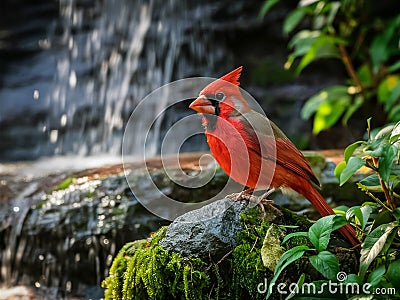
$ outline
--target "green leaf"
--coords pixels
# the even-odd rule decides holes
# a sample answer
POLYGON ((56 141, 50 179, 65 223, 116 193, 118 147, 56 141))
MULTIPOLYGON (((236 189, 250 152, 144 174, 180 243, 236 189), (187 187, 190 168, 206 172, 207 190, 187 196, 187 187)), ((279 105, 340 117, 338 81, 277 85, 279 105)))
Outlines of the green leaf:
POLYGON ((301 236, 304 237, 308 237, 308 233, 306 232, 292 232, 294 233, 289 233, 291 234, 286 235, 281 243, 282 244, 286 243, 289 239, 293 237, 297 237, 301 236))
POLYGON ((286 18, 283 25, 283 32, 286 34, 290 33, 298 24, 304 16, 305 14, 305 10, 301 7, 299 7, 291 12, 286 18))
MULTIPOLYGON (((296 286, 300 287, 303 286, 305 279, 305 273, 302 273, 298 280, 296 284, 296 286)), ((289 296, 284 299, 287 300, 288 300, 292 298, 297 294, 295 289, 288 295, 289 296)))
POLYGON ((367 224, 371 214, 373 210, 373 207, 369 206, 370 205, 365 205, 360 208, 363 216, 363 223, 362 221, 361 226, 362 230, 364 230, 367 224))
POLYGON ((334 20, 340 7, 341 7, 341 3, 340 1, 336 1, 328 4, 329 12, 327 19, 327 25, 332 26, 334 20))
POLYGON ((399 221, 400 219, 400 207, 397 207, 392 213, 396 220, 399 221))
POLYGON ((378 227, 369 234, 365 239, 362 245, 360 261, 359 274, 360 278, 364 278, 369 266, 375 258, 379 255, 381 251, 384 247, 388 237, 394 228, 398 227, 398 222, 393 222, 388 224, 383 224, 378 227))
POLYGON ((332 232, 342 227, 347 224, 349 223, 344 215, 336 215, 333 217, 333 221, 332 232))
POLYGON ((349 209, 346 214, 346 219, 349 220, 354 216, 356 217, 356 220, 362 229, 364 229, 367 224, 372 211, 372 207, 367 205, 362 207, 358 206, 354 206, 349 209))
POLYGON ((336 44, 344 44, 344 41, 335 37, 325 35, 321 35, 316 38, 309 48, 307 52, 301 60, 296 70, 296 74, 300 74, 302 70, 312 62, 318 59, 325 58, 340 58, 339 52, 336 44))
POLYGON ((371 284, 373 287, 377 287, 382 279, 384 274, 385 274, 386 270, 384 265, 381 265, 376 269, 371 272, 368 277, 367 282, 371 284))
POLYGON ((329 215, 318 220, 310 227, 308 232, 308 236, 311 242, 315 247, 318 252, 320 252, 326 249, 329 243, 330 237, 331 232, 333 231, 333 227, 334 223, 333 219, 336 215, 329 215))
POLYGON ((72 184, 75 179, 76 178, 70 177, 66 179, 62 182, 56 187, 54 189, 55 191, 59 190, 63 190, 67 188, 72 184))
POLYGON ((389 95, 385 102, 385 110, 386 112, 390 111, 390 110, 395 103, 395 102, 399 100, 400 96, 400 81, 398 81, 395 87, 391 90, 389 95))
POLYGON ((336 176, 338 180, 340 180, 340 176, 342 172, 345 168, 346 167, 346 163, 347 162, 343 161, 339 163, 336 167, 334 171, 334 175, 336 176))
POLYGON ((325 89, 308 99, 302 109, 301 114, 302 119, 306 120, 310 118, 317 110, 321 104, 325 102, 334 100, 348 96, 348 86, 337 85, 339 86, 333 86, 325 89))
POLYGON ((393 286, 400 286, 400 271, 399 273, 400 267, 400 259, 390 263, 386 274, 386 278, 391 282, 393 286))
POLYGON ((357 71, 357 75, 363 86, 371 86, 373 83, 373 76, 371 73, 370 66, 366 63, 364 63, 357 71))
POLYGON ((372 208, 370 205, 366 205, 361 207, 359 206, 354 206, 349 209, 346 214, 346 219, 348 220, 352 218, 354 216, 356 217, 362 229, 364 229, 368 222, 368 220, 371 214, 373 209, 372 208))
POLYGON ((388 70, 391 74, 392 73, 400 69, 400 60, 399 60, 389 67, 388 66, 388 70))
POLYGON ((379 178, 377 174, 372 174, 365 178, 360 181, 360 183, 368 187, 373 187, 380 186, 380 182, 379 178))
POLYGON ((346 217, 349 221, 354 215, 356 218, 356 223, 360 224, 360 225, 364 223, 364 218, 360 207, 358 206, 354 206, 356 207, 352 207, 347 211, 346 216, 346 217))
POLYGON ((389 143, 393 144, 399 141, 400 139, 400 134, 395 134, 394 136, 392 132, 392 135, 390 137, 389 143))
POLYGON ((349 158, 353 155, 354 151, 358 148, 363 144, 366 143, 363 141, 358 141, 352 144, 347 147, 346 148, 344 152, 344 158, 346 163, 348 163, 349 158))
POLYGON ((374 230, 380 226, 391 222, 395 220, 394 219, 393 216, 391 212, 387 210, 382 210, 384 211, 379 212, 377 216, 375 218, 372 226, 372 230, 374 230))
POLYGON ((316 134, 325 129, 332 127, 339 119, 343 114, 346 109, 350 104, 350 96, 346 95, 341 98, 337 98, 337 99, 322 103, 318 108, 314 118, 313 129, 313 133, 316 134))
POLYGON ((386 183, 389 179, 390 173, 391 173, 392 165, 398 154, 398 150, 396 146, 389 144, 388 143, 385 147, 384 152, 383 151, 384 156, 379 159, 379 162, 378 171, 383 179, 386 183))
MULTIPOLYGON (((290 264, 298 259, 304 255, 305 251, 310 250, 309 246, 301 245, 290 249, 283 254, 279 260, 274 272, 274 275, 269 284, 271 287, 271 284, 275 284, 276 281, 283 270, 290 264)), ((271 294, 271 290, 269 288, 268 291, 266 298, 267 299, 269 298, 271 294)))
POLYGON ((264 17, 273 6, 277 4, 280 0, 269 0, 265 1, 263 6, 262 7, 260 11, 260 17, 264 17))
POLYGON ((299 2, 299 6, 304 7, 309 6, 315 3, 321 1, 319 0, 302 0, 299 2))
POLYGON ((316 270, 318 270, 322 275, 328 279, 332 280, 336 280, 336 277, 340 269, 339 268, 339 264, 337 259, 333 254, 328 251, 322 251, 316 255, 310 256, 310 262, 316 270))
POLYGON ((316 30, 317 31, 305 30, 301 30, 293 36, 288 45, 289 48, 295 50, 290 54, 294 57, 302 56, 306 54, 309 50, 312 45, 315 41, 321 34, 321 32, 316 30))
POLYGON ((371 117, 367 119, 367 127, 368 137, 368 141, 370 141, 371 125, 371 121, 372 117, 371 117))
POLYGON ((364 100, 363 96, 359 95, 357 95, 354 100, 354 101, 348 108, 343 117, 342 124, 347 125, 348 120, 349 120, 354 113, 364 104, 364 100))
POLYGON ((349 158, 348 162, 342 172, 341 171, 339 182, 340 186, 341 186, 350 179, 353 174, 363 166, 367 163, 362 159, 358 157, 352 157, 350 158, 349 158))
POLYGON ((381 103, 385 103, 390 94, 390 93, 397 84, 399 81, 399 76, 395 74, 390 74, 384 78, 380 83, 377 90, 378 101, 381 103))
POLYGON ((363 284, 363 281, 358 275, 354 274, 348 274, 346 279, 343 281, 341 281, 345 284, 351 283, 355 283, 360 285, 363 284))
POLYGON ((389 22, 388 26, 381 33, 376 35, 371 44, 369 51, 371 58, 374 72, 377 72, 378 68, 382 63, 386 62, 390 55, 391 48, 390 48, 389 44, 396 31, 398 31, 399 17, 397 17, 389 22))
POLYGON ((349 209, 349 207, 344 205, 339 205, 341 206, 338 206, 333 209, 336 214, 338 214, 345 215, 347 210, 349 209))

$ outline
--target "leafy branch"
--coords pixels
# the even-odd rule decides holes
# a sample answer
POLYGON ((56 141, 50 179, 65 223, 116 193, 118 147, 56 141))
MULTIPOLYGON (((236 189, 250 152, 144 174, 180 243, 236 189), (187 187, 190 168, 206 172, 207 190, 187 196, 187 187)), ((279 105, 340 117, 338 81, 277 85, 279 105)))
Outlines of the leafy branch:
MULTIPOLYGON (((374 112, 385 116, 388 122, 395 122, 400 121, 400 68, 398 40, 398 33, 400 29, 400 15, 396 14, 392 17, 384 19, 374 14, 373 7, 363 0, 347 0, 333 1, 319 0, 305 1, 298 1, 297 7, 290 12, 284 21, 283 32, 288 35, 292 34, 288 47, 291 51, 284 66, 286 69, 293 68, 296 74, 300 74, 309 65, 323 59, 333 59, 341 62, 349 75, 344 84, 326 88, 307 100, 301 113, 303 119, 310 119, 313 115, 313 133, 317 134, 323 130, 331 127, 341 120, 342 125, 346 125, 349 119, 362 107, 373 107, 374 112), (375 112, 377 108, 383 107, 383 111, 375 112), (298 31, 293 34, 296 28, 303 28, 298 31)), ((261 16, 267 15, 269 11, 280 0, 266 0, 260 12, 261 16)))

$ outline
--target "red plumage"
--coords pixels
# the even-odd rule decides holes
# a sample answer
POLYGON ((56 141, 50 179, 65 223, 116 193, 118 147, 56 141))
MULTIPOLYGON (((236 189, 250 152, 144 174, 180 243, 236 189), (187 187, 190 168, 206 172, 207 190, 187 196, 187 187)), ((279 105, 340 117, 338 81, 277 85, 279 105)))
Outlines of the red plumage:
MULTIPOLYGON (((200 92, 200 96, 189 107, 203 114, 203 124, 206 128, 207 141, 214 156, 221 167, 232 179, 245 186, 256 189, 281 188, 290 188, 306 197, 315 207, 322 216, 335 214, 311 182, 319 184, 318 180, 314 174, 308 162, 302 154, 274 123, 270 121, 264 116, 251 109, 238 88, 242 67, 239 67, 208 85, 200 92)), ((340 233, 354 245, 359 244, 355 231, 349 224, 339 229, 340 233)))

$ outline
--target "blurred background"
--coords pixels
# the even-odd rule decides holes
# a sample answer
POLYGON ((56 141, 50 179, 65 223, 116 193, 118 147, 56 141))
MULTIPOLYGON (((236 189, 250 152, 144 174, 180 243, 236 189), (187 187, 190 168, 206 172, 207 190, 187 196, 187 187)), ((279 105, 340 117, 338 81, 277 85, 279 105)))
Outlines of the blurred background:
MULTIPOLYGON (((146 219, 143 223, 155 222, 141 231, 135 221, 124 219, 120 228, 115 225, 116 216, 99 210, 98 206, 108 207, 121 194, 115 190, 123 185, 129 195, 123 176, 99 183, 104 189, 98 196, 94 191, 90 181, 78 196, 70 196, 49 194, 54 185, 68 179, 71 172, 121 162, 121 148, 124 129, 135 106, 151 91, 174 80, 196 76, 218 77, 240 65, 244 66, 241 85, 257 99, 269 117, 302 149, 342 148, 363 135, 365 131, 365 120, 376 108, 385 111, 374 118, 379 126, 388 120, 383 104, 367 103, 346 123, 334 124, 317 135, 312 134, 313 122, 301 117, 302 108, 306 100, 325 88, 346 83, 348 69, 332 58, 308 65, 300 74, 283 68, 292 50, 287 46, 294 33, 282 31, 282 26, 288 22, 286 18, 298 5, 297 1, 282 1, 269 10, 266 15, 259 15, 267 0, 248 1, 112 0, 2 0, 0 6, 3 13, 0 22, 0 248, 1 266, 0 281, 4 286, 25 285, 32 287, 46 297, 76 295, 83 298, 101 298, 100 282, 106 274, 113 256, 127 240, 144 237, 164 222, 160 220, 146 219), (87 196, 88 190, 97 195, 97 205, 87 204, 88 210, 82 220, 94 222, 94 229, 79 230, 67 214, 47 215, 51 211, 68 202, 67 210, 80 201, 82 193, 87 196), (109 217, 111 229, 100 231, 99 216, 109 217), (49 237, 49 231, 57 237, 52 249, 46 248, 53 240, 38 241, 37 236, 49 237), (41 211, 38 202, 51 199, 47 212, 41 211), (116 239, 117 229, 135 232, 116 239), (76 266, 66 266, 61 261, 69 257, 76 266), (76 247, 81 247, 84 254, 77 255, 76 247), (69 224, 68 231, 59 224, 69 224), (86 279, 79 283, 82 273, 86 279), (64 236, 70 229, 72 236, 64 236)), ((193 113, 184 105, 177 105, 162 115, 154 130, 150 157, 159 154, 159 145, 164 133, 176 120, 193 113)), ((395 1, 384 0, 365 11, 384 20, 399 14, 395 1)), ((208 148, 202 135, 185 144, 184 151, 204 151, 208 148)), ((160 101, 160 107, 141 116, 143 120, 155 118, 156 111, 162 111, 165 102, 160 101)), ((301 28, 310 26, 309 21, 297 19, 301 28)), ((131 139, 132 147, 141 140, 141 132, 137 132, 137 139, 131 139)), ((134 201, 126 194, 128 211, 134 201)), ((395 26, 393 35, 399 34, 395 26)))

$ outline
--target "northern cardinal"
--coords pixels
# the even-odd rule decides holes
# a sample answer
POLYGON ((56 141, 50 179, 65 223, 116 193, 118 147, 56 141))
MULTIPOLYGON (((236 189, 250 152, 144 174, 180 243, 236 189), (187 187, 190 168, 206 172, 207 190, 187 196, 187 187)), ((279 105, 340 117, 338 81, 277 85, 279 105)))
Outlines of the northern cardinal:
MULTIPOLYGON (((189 108, 203 114, 203 124, 210 149, 213 155, 223 170, 233 179, 239 183, 251 189, 262 189, 289 188, 301 194, 311 202, 322 216, 334 214, 334 212, 317 190, 312 183, 319 185, 319 181, 314 174, 308 162, 302 154, 274 123, 270 121, 263 115, 251 109, 248 103, 243 96, 239 88, 239 78, 243 67, 239 67, 208 85, 201 91, 198 98, 190 104, 189 108)), ((338 230, 354 247, 360 243, 353 228, 348 224, 338 230)))

